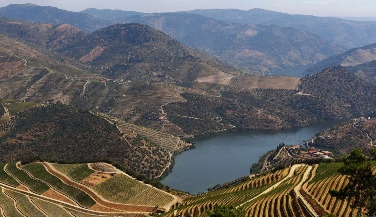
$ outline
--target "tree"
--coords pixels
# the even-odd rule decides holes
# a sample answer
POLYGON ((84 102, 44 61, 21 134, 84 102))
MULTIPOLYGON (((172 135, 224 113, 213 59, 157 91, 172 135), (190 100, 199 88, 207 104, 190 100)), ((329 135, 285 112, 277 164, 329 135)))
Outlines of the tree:
POLYGON ((232 206, 220 206, 216 204, 213 210, 208 210, 207 213, 210 217, 244 217, 245 215, 245 213, 243 209, 239 208, 235 208, 232 206))
MULTIPOLYGON (((363 208, 367 208, 369 215, 375 215, 376 213, 375 205, 376 195, 376 176, 372 175, 372 171, 371 160, 364 155, 360 149, 354 149, 349 156, 345 157, 343 161, 345 165, 338 170, 340 174, 348 176, 349 182, 346 186, 338 191, 336 190, 331 190, 330 193, 332 196, 347 200, 352 202, 352 208, 358 208, 361 213, 363 208)), ((376 151, 374 151, 373 154, 375 157, 376 151)))

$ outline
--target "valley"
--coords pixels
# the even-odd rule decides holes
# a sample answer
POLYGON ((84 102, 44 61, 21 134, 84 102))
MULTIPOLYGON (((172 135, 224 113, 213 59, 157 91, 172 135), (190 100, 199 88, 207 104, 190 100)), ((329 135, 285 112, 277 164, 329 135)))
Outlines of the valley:
POLYGON ((347 157, 357 147, 370 169, 370 182, 374 180, 374 148, 376 100, 374 42, 371 38, 374 21, 365 22, 281 14, 268 11, 201 10, 165 13, 148 13, 93 9, 80 12, 67 11, 53 7, 24 4, 0 8, 0 186, 0 214, 6 216, 53 216, 56 211, 62 216, 206 216, 220 205, 243 212, 245 216, 354 216, 373 211, 368 204, 361 209, 351 206, 351 201, 335 196, 330 190, 338 190, 351 183, 350 174, 343 174, 339 169, 348 162, 347 157), (184 183, 201 182, 205 185, 185 190, 184 183), (348 28, 364 32, 363 36, 347 34, 348 28), (326 22, 331 34, 323 34, 321 27, 326 22), (269 20, 254 17, 258 13, 271 16, 269 20), (174 177, 175 173, 184 173, 180 180, 174 177), (206 138, 213 144, 201 144, 206 138), (251 16, 255 21, 244 22, 251 16))

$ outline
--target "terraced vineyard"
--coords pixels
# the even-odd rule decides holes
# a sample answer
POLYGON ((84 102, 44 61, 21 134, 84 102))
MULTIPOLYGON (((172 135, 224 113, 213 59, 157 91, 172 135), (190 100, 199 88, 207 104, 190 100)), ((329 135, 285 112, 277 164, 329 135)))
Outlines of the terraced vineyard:
MULTIPOLYGON (((0 164, 0 214, 7 216, 145 216, 151 213, 164 211, 177 202, 174 196, 137 181, 118 170, 110 165, 102 163, 96 163, 89 167, 88 164, 67 164, 63 165, 43 163, 33 163, 25 165, 21 165, 18 163, 0 164), (121 188, 116 189, 119 195, 127 195, 129 199, 126 204, 121 202, 112 202, 101 197, 96 193, 93 187, 80 183, 89 181, 96 182, 98 177, 107 177, 101 182, 117 183, 116 177, 126 177, 119 180, 132 183, 133 189, 121 188), (159 205, 164 206, 164 208, 158 208, 159 205), (137 196, 141 193, 143 197, 137 196)), ((104 184, 108 189, 108 184, 104 184)))
POLYGON ((89 168, 87 164, 54 164, 54 166, 56 169, 70 177, 72 179, 76 181, 80 181, 87 177, 93 173, 95 172, 95 171, 89 168))
POLYGON ((349 203, 345 200, 341 200, 330 195, 329 191, 334 189, 338 190, 345 186, 348 182, 348 178, 337 173, 338 168, 343 165, 340 163, 332 163, 330 164, 320 164, 317 169, 315 177, 309 182, 307 184, 303 189, 307 194, 316 204, 319 209, 324 211, 328 213, 332 213, 337 216, 357 216, 359 210, 351 208, 349 203))
POLYGON ((213 210, 215 205, 225 205, 243 209, 247 216, 264 216, 268 217, 285 216, 291 217, 310 216, 323 216, 329 214, 333 214, 337 216, 358 216, 358 210, 351 207, 348 201, 333 197, 329 194, 329 190, 342 188, 348 183, 348 179, 337 172, 343 163, 324 163, 316 165, 297 164, 285 169, 248 178, 240 183, 225 187, 196 196, 191 196, 183 200, 172 195, 139 182, 125 174, 109 164, 103 163, 77 164, 53 164, 44 162, 21 165, 17 163, 0 164, 0 211, 5 216, 136 216, 146 216, 153 212, 165 212, 164 216, 205 216, 208 210, 213 210))
POLYGON ((112 122, 116 122, 118 127, 121 132, 126 133, 131 133, 135 132, 148 139, 162 148, 171 153, 177 152, 187 147, 188 144, 187 144, 178 137, 174 137, 173 135, 159 131, 146 127, 140 126, 127 122, 123 121, 119 119, 115 119, 105 114, 99 114, 108 120, 112 122))
POLYGON ((137 204, 142 204, 152 206, 158 206, 163 207, 174 201, 174 197, 154 188, 141 184, 136 180, 126 175, 122 174, 117 174, 112 178, 94 187, 94 190, 100 195, 109 201, 113 201, 118 203, 137 204), (132 193, 128 194, 124 194, 117 189, 129 189, 132 193))
POLYGON ((347 177, 339 175, 337 171, 342 165, 341 163, 331 163, 329 164, 321 164, 312 166, 308 165, 294 165, 288 169, 253 178, 244 182, 227 188, 214 191, 198 196, 188 198, 184 200, 181 206, 165 214, 170 217, 178 215, 181 216, 205 216, 208 210, 212 210, 215 205, 225 205, 243 209, 247 216, 262 216, 273 217, 286 216, 290 217, 313 216, 323 216, 329 214, 334 214, 337 216, 356 216, 358 213, 356 209, 351 208, 348 202, 330 196, 329 190, 335 189, 339 189, 347 183, 347 177))

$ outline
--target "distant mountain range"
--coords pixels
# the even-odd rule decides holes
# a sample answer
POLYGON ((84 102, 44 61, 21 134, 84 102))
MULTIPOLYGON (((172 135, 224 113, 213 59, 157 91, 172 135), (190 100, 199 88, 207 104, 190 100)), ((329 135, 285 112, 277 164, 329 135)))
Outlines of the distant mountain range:
POLYGON ((276 25, 283 27, 291 27, 296 29, 313 33, 346 49, 362 46, 376 42, 376 22, 372 21, 356 21, 331 17, 319 17, 307 15, 294 15, 261 9, 252 9, 247 11, 231 9, 214 9, 212 10, 196 10, 186 12, 191 13, 200 14, 209 17, 228 22, 248 24, 253 24, 276 25))
POLYGON ((245 72, 253 74, 268 74, 299 75, 309 66, 327 57, 343 52, 344 50, 329 41, 308 32, 304 32, 291 28, 284 28, 276 26, 237 24, 217 20, 204 16, 186 13, 142 14, 135 12, 127 12, 104 10, 103 11, 92 9, 85 10, 89 15, 82 13, 74 13, 50 7, 44 7, 26 4, 28 5, 11 5, 0 9, 0 15, 10 18, 31 21, 38 23, 52 23, 60 26, 63 22, 88 32, 92 32, 109 25, 119 23, 143 23, 162 31, 188 46, 207 52, 221 60, 241 68, 245 72), (100 17, 96 19, 93 15, 100 17))
POLYGON ((372 44, 365 46, 361 47, 352 49, 341 54, 336 55, 323 60, 309 68, 306 72, 308 74, 316 73, 321 71, 328 67, 339 65, 346 67, 349 71, 354 73, 360 77, 368 81, 373 84, 376 80, 376 44, 372 44))
POLYGON ((292 28, 283 28, 275 26, 235 24, 224 22, 198 15, 178 13, 166 13, 164 14, 151 14, 135 16, 126 18, 121 22, 134 23, 143 23, 160 30, 164 32, 183 43, 191 47, 202 50, 219 58, 219 59, 239 67, 246 69, 252 73, 271 74, 283 74, 296 75, 304 68, 320 60, 325 57, 331 56, 342 51, 339 47, 313 34, 296 30, 292 28))
POLYGON ((83 13, 73 12, 59 9, 54 7, 33 5, 34 4, 12 4, 2 8, 0 8, 0 16, 9 18, 14 19, 27 21, 41 24, 45 24, 49 23, 57 25, 64 24, 68 24, 76 27, 86 32, 91 32, 109 25, 111 25, 111 22, 93 17, 83 13))

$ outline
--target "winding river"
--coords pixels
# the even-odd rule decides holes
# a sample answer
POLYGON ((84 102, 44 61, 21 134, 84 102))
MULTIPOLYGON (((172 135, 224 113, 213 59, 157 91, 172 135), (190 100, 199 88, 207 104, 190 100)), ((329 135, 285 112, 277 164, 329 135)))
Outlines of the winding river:
POLYGON ((302 142, 311 138, 317 133, 329 128, 335 125, 335 123, 328 123, 310 126, 298 129, 274 132, 262 132, 254 131, 226 133, 210 137, 202 138, 195 140, 195 148, 175 156, 175 164, 171 172, 166 178, 162 180, 162 183, 172 188, 195 194, 206 191, 210 187, 237 179, 237 178, 249 175, 251 165, 257 162, 260 157, 268 151, 276 148, 278 144, 283 142, 288 145, 297 144, 302 142))

